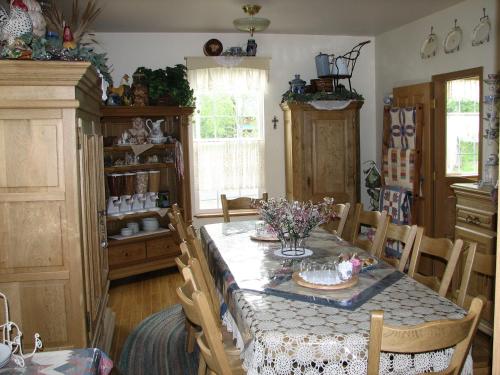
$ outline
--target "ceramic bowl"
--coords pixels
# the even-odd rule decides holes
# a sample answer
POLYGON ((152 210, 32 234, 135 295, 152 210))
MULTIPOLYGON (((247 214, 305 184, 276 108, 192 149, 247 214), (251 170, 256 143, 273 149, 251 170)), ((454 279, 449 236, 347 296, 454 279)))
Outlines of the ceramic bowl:
POLYGON ((122 228, 121 231, 121 235, 125 237, 130 236, 134 233, 133 232, 132 229, 128 228, 122 228))

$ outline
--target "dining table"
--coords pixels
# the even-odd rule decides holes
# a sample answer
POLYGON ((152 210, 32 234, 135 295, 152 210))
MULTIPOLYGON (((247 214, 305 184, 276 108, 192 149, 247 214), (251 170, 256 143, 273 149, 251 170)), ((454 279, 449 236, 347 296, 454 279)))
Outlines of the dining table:
MULTIPOLYGON (((221 300, 221 318, 234 337, 241 354, 244 368, 248 374, 281 375, 320 375, 339 374, 358 375, 367 373, 371 310, 384 310, 384 323, 390 325, 413 325, 436 320, 463 318, 466 313, 463 309, 379 259, 372 256, 373 263, 361 270, 356 284, 348 288, 337 290, 328 290, 305 287, 298 284, 293 276, 305 263, 320 264, 332 263, 343 254, 357 254, 368 259, 370 254, 320 227, 313 230, 305 242, 306 250, 305 257, 287 257, 282 255, 280 241, 260 240, 255 231, 257 220, 210 224, 200 227, 200 234, 207 261, 221 300)), ((445 369, 453 353, 453 347, 442 350, 413 354, 381 353, 380 374, 417 374, 445 369)), ((461 374, 472 374, 472 358, 469 352, 461 374)))

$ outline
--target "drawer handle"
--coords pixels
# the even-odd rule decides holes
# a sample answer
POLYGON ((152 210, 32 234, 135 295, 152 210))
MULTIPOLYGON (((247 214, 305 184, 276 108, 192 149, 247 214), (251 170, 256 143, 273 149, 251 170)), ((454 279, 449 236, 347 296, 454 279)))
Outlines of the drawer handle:
POLYGON ((470 215, 467 215, 466 220, 467 223, 472 224, 479 225, 480 223, 480 219, 478 217, 470 215))

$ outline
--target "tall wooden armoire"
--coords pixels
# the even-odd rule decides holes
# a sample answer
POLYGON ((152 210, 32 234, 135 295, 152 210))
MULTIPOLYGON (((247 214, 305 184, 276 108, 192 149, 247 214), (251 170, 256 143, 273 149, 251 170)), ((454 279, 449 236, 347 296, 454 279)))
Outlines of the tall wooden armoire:
POLYGON ((34 332, 40 333, 45 350, 95 346, 107 351, 111 343, 114 315, 107 306, 109 283, 106 278, 108 273, 100 107, 101 98, 100 81, 95 71, 87 62, 76 62, 0 61, 0 291, 6 295, 10 304, 10 316, 20 327, 24 334, 24 345, 30 347, 34 332))
POLYGON ((281 106, 284 112, 285 128, 285 157, 286 179, 286 195, 288 200, 308 201, 306 200, 319 201, 326 197, 334 197, 337 202, 350 202, 352 208, 360 199, 359 113, 363 101, 352 101, 346 108, 338 110, 320 110, 307 103, 283 103, 281 106))

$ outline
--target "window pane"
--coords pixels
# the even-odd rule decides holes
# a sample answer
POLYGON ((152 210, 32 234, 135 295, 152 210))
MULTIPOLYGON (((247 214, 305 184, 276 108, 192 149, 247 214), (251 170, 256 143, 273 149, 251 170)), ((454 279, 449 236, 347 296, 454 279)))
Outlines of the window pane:
POLYGON ((245 117, 240 117, 239 119, 239 123, 241 134, 242 137, 247 138, 254 138, 258 136, 258 132, 257 117, 247 116, 245 117))
POLYGON ((198 99, 197 108, 199 112, 200 116, 206 117, 208 116, 212 116, 213 114, 213 107, 212 98, 209 96, 203 95, 205 96, 202 96, 198 99))
POLYGON ((447 176, 471 176, 478 175, 479 140, 480 122, 479 106, 480 104, 480 84, 479 77, 455 80, 447 82, 447 101, 446 106, 447 110, 446 119, 446 140, 447 144, 446 155, 446 172, 447 176))
POLYGON ((234 117, 235 115, 235 104, 234 100, 231 96, 225 95, 214 96, 214 115, 219 116, 227 116, 234 117))
POLYGON ((236 124, 234 118, 226 117, 219 117, 215 119, 215 138, 233 138, 237 136, 236 124))
POLYGON ((200 118, 200 137, 203 138, 215 138, 214 120, 211 118, 200 118))

